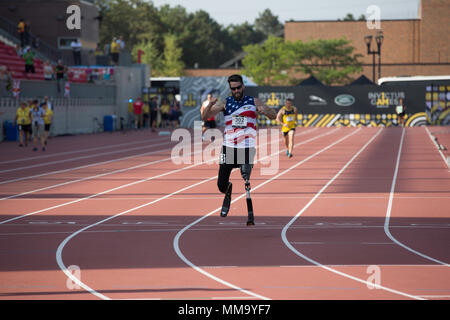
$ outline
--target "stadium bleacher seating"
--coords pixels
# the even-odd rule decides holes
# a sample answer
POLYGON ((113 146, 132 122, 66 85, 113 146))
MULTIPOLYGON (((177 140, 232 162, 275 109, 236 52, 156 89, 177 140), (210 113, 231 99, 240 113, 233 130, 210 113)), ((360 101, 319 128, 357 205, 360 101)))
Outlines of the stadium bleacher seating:
POLYGON ((23 59, 18 55, 14 47, 8 45, 1 41, 0 42, 0 65, 6 66, 13 74, 13 78, 19 79, 40 80, 44 80, 43 63, 41 59, 35 58, 34 60, 35 74, 31 73, 25 74, 25 63, 23 59))

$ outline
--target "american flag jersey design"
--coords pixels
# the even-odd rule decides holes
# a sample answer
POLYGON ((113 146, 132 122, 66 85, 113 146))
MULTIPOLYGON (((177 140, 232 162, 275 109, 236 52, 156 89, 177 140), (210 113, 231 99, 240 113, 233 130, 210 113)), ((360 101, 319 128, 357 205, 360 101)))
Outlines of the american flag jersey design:
POLYGON ((254 100, 254 97, 248 96, 244 96, 242 100, 236 101, 233 96, 229 96, 226 100, 224 115, 225 124, 223 145, 227 147, 238 148, 246 148, 255 147, 256 129, 256 108, 254 100))

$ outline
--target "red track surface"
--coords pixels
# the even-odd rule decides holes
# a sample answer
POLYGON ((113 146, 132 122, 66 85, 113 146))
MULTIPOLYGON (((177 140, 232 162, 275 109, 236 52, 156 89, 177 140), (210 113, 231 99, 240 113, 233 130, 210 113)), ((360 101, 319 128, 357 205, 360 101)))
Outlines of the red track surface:
MULTIPOLYGON (((296 134, 294 158, 285 157, 283 144, 280 139, 279 170, 273 175, 262 175, 260 163, 253 169, 251 182, 256 225, 247 228, 244 189, 239 172, 232 172, 233 202, 228 218, 220 218, 218 212, 223 198, 216 186, 217 164, 191 164, 175 165, 170 159, 173 142, 148 131, 53 138, 49 142, 48 151, 31 152, 31 148, 18 148, 16 143, 1 143, 0 161, 0 299, 352 299, 450 299, 450 174, 447 166, 424 127, 411 128, 299 128, 296 134), (69 266, 77 266, 79 273, 71 273, 69 266), (380 285, 376 289, 370 286, 375 282, 380 285)), ((441 128, 430 128, 444 142, 450 136, 441 128)))

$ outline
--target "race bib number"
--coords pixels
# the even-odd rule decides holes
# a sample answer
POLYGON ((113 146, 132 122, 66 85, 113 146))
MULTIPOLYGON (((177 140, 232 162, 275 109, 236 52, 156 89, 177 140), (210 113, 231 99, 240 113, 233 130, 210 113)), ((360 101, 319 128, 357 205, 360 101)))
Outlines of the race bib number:
POLYGON ((396 112, 399 114, 403 112, 403 106, 397 106, 396 108, 396 112))
POLYGON ((287 116, 286 119, 287 122, 290 122, 294 120, 293 116, 287 116))
POLYGON ((232 127, 237 128, 243 128, 247 127, 247 118, 242 116, 233 116, 232 119, 232 127))
POLYGON ((220 155, 219 164, 225 164, 226 162, 226 157, 225 153, 221 153, 220 155))

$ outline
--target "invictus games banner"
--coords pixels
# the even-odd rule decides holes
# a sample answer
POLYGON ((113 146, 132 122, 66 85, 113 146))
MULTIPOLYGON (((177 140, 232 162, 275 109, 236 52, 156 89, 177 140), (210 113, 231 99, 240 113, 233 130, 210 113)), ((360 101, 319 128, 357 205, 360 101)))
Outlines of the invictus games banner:
MULTIPOLYGON (((275 87, 263 86, 256 87, 246 85, 245 94, 257 97, 266 103, 270 107, 277 111, 285 105, 286 99, 291 99, 298 110, 298 126, 319 126, 323 127, 338 126, 393 126, 398 125, 398 118, 395 109, 401 97, 406 107, 406 126, 416 126, 430 123, 430 117, 427 113, 426 95, 432 96, 436 95, 428 93, 425 85, 409 85, 381 86, 371 85, 332 86, 318 85, 292 86, 279 86, 275 87)), ((182 77, 180 81, 180 90, 183 115, 180 126, 192 128, 195 120, 200 120, 199 106, 205 99, 208 91, 223 99, 230 94, 226 77, 182 77)), ((267 126, 278 125, 276 120, 270 120, 264 116, 259 116, 257 122, 259 126, 267 126)), ((222 123, 220 115, 217 119, 219 127, 222 123)), ((441 123, 448 123, 449 121, 440 118, 441 123)), ((450 120, 450 112, 440 114, 448 115, 450 120)), ((438 107, 430 107, 432 111, 438 107)))
POLYGON ((246 88, 246 94, 253 95, 266 102, 267 106, 280 108, 284 105, 287 98, 292 99, 294 104, 300 113, 334 113, 349 114, 353 113, 372 114, 395 113, 395 107, 398 103, 399 98, 403 98, 408 111, 408 113, 425 112, 425 86, 398 86, 387 88, 370 85, 359 85, 357 86, 342 86, 338 87, 322 86, 286 87, 256 87, 246 88))
MULTIPOLYGON (((397 125, 397 115, 395 110, 400 98, 403 98, 407 116, 407 125, 416 125, 425 124, 426 120, 425 111, 425 86, 421 85, 382 87, 374 85, 332 86, 322 86, 275 87, 256 87, 246 88, 246 94, 252 95, 259 98, 269 106, 277 110, 283 106, 287 98, 292 99, 293 103, 297 108, 299 116, 299 125, 310 126, 330 126, 334 125, 357 126, 361 125, 380 126, 397 125)), ((260 119, 260 125, 273 125, 277 122, 266 119, 260 119)))

